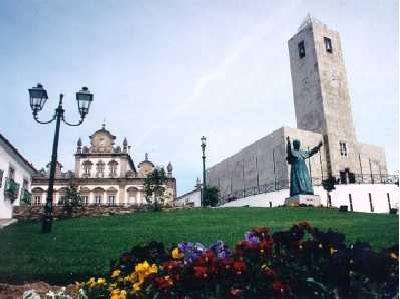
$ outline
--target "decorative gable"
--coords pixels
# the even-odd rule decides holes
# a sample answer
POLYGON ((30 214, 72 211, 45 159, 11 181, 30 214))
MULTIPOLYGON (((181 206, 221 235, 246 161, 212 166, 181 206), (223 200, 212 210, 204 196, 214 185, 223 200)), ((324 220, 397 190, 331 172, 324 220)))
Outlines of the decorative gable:
POLYGON ((90 137, 90 153, 112 153, 113 151, 113 145, 114 147, 116 137, 113 135, 107 130, 106 130, 104 124, 103 127, 92 135, 90 137))

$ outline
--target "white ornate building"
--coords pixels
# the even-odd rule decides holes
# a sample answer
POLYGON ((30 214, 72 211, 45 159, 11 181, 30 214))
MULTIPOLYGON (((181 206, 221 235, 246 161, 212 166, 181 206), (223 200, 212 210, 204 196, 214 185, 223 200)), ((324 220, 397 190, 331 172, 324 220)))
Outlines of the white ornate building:
POLYGON ((12 217, 13 205, 19 205, 25 202, 30 202, 31 195, 29 191, 31 187, 32 175, 37 171, 29 161, 21 155, 21 154, 10 142, 7 138, 0 134, 0 219, 8 219, 12 217))
MULTIPOLYGON (((109 132, 104 125, 90 137, 90 146, 83 146, 80 137, 78 141, 75 156, 75 172, 70 171, 65 173, 61 171, 62 166, 58 163, 56 170, 53 201, 55 205, 61 202, 65 193, 66 189, 72 181, 78 186, 78 190, 83 198, 85 204, 110 205, 132 205, 136 206, 146 204, 144 189, 144 179, 155 167, 146 154, 145 159, 136 165, 130 153, 130 147, 125 137, 122 146, 115 145, 115 141, 116 137, 109 132)), ((32 205, 45 204, 47 196, 48 172, 42 171, 38 175, 34 176, 32 182, 32 205)), ((176 180, 172 176, 172 166, 169 162, 166 168, 167 176, 165 200, 164 204, 172 206, 174 198, 176 197, 176 180)))
POLYGON ((185 207, 201 207, 201 203, 202 185, 201 180, 197 177, 195 188, 191 191, 177 197, 174 203, 174 206, 185 207))

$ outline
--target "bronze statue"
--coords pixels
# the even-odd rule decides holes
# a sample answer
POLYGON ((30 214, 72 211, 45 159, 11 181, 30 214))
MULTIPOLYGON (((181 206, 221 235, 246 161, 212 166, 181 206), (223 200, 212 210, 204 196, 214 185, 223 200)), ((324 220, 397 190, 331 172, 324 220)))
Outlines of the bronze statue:
POLYGON ((315 147, 308 151, 304 151, 300 149, 300 140, 296 139, 293 140, 293 149, 289 137, 287 137, 287 158, 288 162, 291 166, 290 181, 290 196, 301 195, 307 194, 312 195, 314 194, 311 180, 309 172, 305 163, 305 159, 309 158, 318 152, 323 143, 321 142, 315 147))

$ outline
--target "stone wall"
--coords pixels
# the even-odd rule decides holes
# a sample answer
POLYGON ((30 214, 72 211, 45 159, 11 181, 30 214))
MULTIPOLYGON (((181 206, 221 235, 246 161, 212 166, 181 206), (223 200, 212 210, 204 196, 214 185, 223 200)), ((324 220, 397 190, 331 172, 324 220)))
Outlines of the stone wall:
MULTIPOLYGON (((92 205, 90 206, 85 206, 73 213, 72 217, 89 216, 113 215, 122 214, 126 214, 133 213, 140 210, 145 209, 132 206, 102 206, 92 205)), ((42 215, 43 211, 43 206, 13 206, 13 218, 20 220, 31 220, 40 219, 42 215)), ((55 218, 61 218, 67 216, 62 207, 60 206, 53 206, 53 214, 55 218)))
MULTIPOLYGON (((307 150, 312 147, 317 145, 322 139, 321 135, 313 132, 301 130, 294 128, 283 127, 258 140, 252 144, 244 148, 236 154, 226 159, 207 170, 207 185, 219 187, 221 196, 234 193, 247 188, 264 185, 274 184, 275 180, 279 183, 289 182, 290 167, 287 162, 286 157, 286 137, 293 139, 300 139, 302 149, 307 150)), ((311 173, 313 177, 321 177, 321 168, 326 178, 327 175, 325 155, 315 154, 307 163, 307 167, 311 167, 311 173)))

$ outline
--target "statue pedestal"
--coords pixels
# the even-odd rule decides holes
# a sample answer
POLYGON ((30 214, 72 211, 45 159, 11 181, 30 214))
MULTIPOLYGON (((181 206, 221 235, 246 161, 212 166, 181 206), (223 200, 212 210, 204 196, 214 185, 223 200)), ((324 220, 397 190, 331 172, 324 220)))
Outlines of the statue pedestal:
POLYGON ((296 195, 291 197, 285 198, 285 205, 288 206, 298 206, 302 204, 316 206, 320 206, 321 204, 320 196, 318 195, 296 195))

